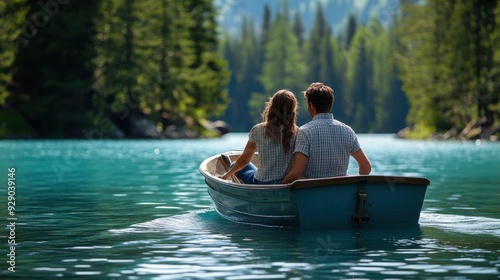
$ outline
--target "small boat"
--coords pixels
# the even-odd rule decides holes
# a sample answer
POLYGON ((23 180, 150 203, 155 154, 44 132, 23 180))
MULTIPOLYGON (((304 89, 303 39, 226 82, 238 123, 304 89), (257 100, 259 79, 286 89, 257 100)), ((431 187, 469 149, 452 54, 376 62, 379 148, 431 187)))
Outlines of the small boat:
MULTIPOLYGON (((224 180, 218 177, 227 171, 230 163, 238 158, 241 152, 234 151, 210 157, 202 162, 199 169, 201 173, 205 178, 209 194, 218 213, 225 218, 235 222, 280 227, 295 227, 313 229, 321 229, 342 228, 356 226, 365 226, 372 227, 392 225, 418 225, 419 218, 427 187, 430 183, 429 179, 417 177, 384 176, 372 175, 344 176, 314 179, 301 179, 288 184, 265 185, 243 184, 234 175, 232 180, 224 180)), ((252 161, 258 168, 258 154, 254 155, 252 161)))

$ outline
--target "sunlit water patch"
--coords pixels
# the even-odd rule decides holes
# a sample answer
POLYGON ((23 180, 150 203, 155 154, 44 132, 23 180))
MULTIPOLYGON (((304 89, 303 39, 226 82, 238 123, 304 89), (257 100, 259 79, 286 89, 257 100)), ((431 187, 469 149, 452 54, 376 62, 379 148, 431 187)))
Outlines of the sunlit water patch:
POLYGON ((426 213, 422 213, 419 222, 422 227, 431 227, 453 232, 478 235, 489 235, 500 238, 500 219, 488 218, 483 217, 465 216, 444 214, 426 213))

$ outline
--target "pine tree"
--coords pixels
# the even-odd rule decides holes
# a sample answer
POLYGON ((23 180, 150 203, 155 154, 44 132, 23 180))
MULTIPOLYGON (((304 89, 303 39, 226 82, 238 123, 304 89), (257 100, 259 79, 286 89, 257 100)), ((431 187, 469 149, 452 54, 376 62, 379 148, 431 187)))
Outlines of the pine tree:
POLYGON ((332 36, 331 40, 332 50, 332 59, 331 63, 333 66, 333 76, 331 80, 331 86, 334 90, 334 103, 332 111, 333 111, 335 118, 342 121, 346 119, 344 110, 345 110, 346 79, 346 67, 347 63, 345 55, 341 47, 340 40, 332 36))
POLYGON ((10 95, 7 101, 30 125, 41 137, 82 137, 83 129, 93 125, 94 118, 91 113, 93 94, 93 80, 94 66, 92 62, 94 55, 93 40, 95 33, 95 26, 93 21, 97 14, 97 0, 82 2, 73 2, 69 5, 63 5, 55 1, 51 7, 41 8, 40 3, 32 1, 25 3, 28 10, 25 16, 25 27, 32 30, 28 33, 28 39, 18 51, 12 65, 12 77, 9 89, 10 95))
POLYGON ((496 21, 495 16, 495 9, 498 5, 498 1, 494 0, 482 1, 477 0, 475 1, 463 1, 468 11, 472 14, 473 22, 471 22, 471 35, 473 58, 472 68, 475 79, 473 87, 469 89, 470 94, 474 96, 477 107, 477 113, 476 118, 486 117, 487 121, 485 125, 491 125, 495 120, 495 112, 490 109, 490 105, 498 103, 500 93, 497 91, 492 91, 492 88, 488 87, 490 73, 494 67, 494 51, 499 48, 491 41, 491 35, 495 30, 500 28, 500 22, 496 21))
POLYGON ((265 47, 267 43, 269 40, 270 34, 269 36, 271 25, 272 20, 271 15, 271 10, 268 4, 266 3, 264 7, 264 13, 262 21, 261 36, 261 44, 262 56, 262 60, 264 59, 265 51, 265 47))
POLYGON ((333 76, 333 67, 332 63, 333 57, 332 44, 331 46, 332 35, 331 30, 324 16, 323 11, 320 5, 318 5, 314 25, 309 38, 306 48, 305 56, 306 58, 308 71, 306 77, 308 83, 320 81, 329 84, 333 76))
POLYGON ((252 21, 244 18, 242 22, 240 36, 235 38, 225 35, 223 51, 232 71, 229 87, 229 91, 231 102, 227 111, 227 115, 229 118, 229 122, 233 128, 238 131, 248 131, 254 123, 249 114, 248 102, 252 92, 258 92, 263 89, 257 78, 261 71, 261 63, 258 58, 260 57, 260 42, 258 38, 252 21))
POLYGON ((304 82, 305 66, 302 60, 297 38, 294 33, 290 21, 290 17, 288 5, 286 1, 282 8, 283 10, 277 14, 275 21, 271 25, 269 40, 265 47, 265 58, 262 75, 260 78, 264 89, 264 93, 254 93, 249 102, 252 115, 255 121, 259 120, 265 101, 276 91, 283 88, 287 88, 296 94, 304 89, 304 82))
POLYGON ((229 77, 226 61, 222 59, 222 56, 217 46, 218 43, 216 30, 217 28, 216 17, 216 13, 212 4, 212 0, 191 0, 183 1, 186 11, 189 11, 188 16, 193 19, 193 24, 189 26, 189 39, 193 42, 194 50, 194 60, 192 64, 187 66, 194 71, 194 75, 191 84, 188 89, 188 95, 196 100, 187 114, 197 119, 220 116, 222 114, 228 101, 226 87, 229 77))
POLYGON ((27 29, 27 25, 25 21, 25 15, 28 10, 25 0, 19 1, 4 1, 0 2, 0 24, 2 27, 2 32, 0 32, 0 137, 13 137, 28 136, 34 133, 32 129, 22 116, 12 106, 8 100, 10 94, 7 89, 12 77, 12 65, 15 58, 16 52, 25 47, 32 37, 31 31, 27 29))
POLYGON ((135 35, 139 32, 135 29, 138 21, 137 8, 136 0, 115 0, 102 2, 99 8, 98 28, 95 42, 96 54, 95 60, 96 65, 95 80, 96 90, 100 93, 95 96, 94 101, 96 105, 94 110, 100 118, 108 117, 122 129, 126 135, 132 134, 132 129, 131 118, 139 112, 139 91, 137 87, 137 82, 139 63, 140 59, 138 53, 135 35))
POLYGON ((298 40, 298 43, 301 48, 304 42, 304 34, 303 36, 304 31, 304 27, 299 13, 297 11, 294 15, 293 28, 294 33, 298 40))
POLYGON ((8 95, 7 86, 11 78, 11 67, 15 57, 15 51, 23 48, 28 41, 29 34, 23 35, 22 33, 27 31, 23 31, 24 16, 27 11, 27 9, 25 1, 2 1, 0 4, 0 23, 3 29, 0 35, 0 106, 4 105, 8 95))
POLYGON ((394 43, 388 31, 384 29, 375 39, 372 46, 373 50, 372 62, 373 68, 373 80, 375 121, 371 130, 375 132, 396 132, 405 127, 405 120, 408 110, 408 106, 406 98, 404 94, 401 90, 401 81, 399 80, 397 68, 393 59, 394 47, 394 43))
POLYGON ((370 131, 374 124, 374 102, 373 79, 373 66, 371 62, 372 53, 366 33, 366 27, 359 27, 354 36, 349 53, 349 59, 347 63, 347 79, 345 99, 345 112, 348 123, 352 126, 355 131, 366 132, 370 131))
POLYGON ((355 18, 354 14, 350 13, 349 16, 347 25, 346 30, 346 32, 344 36, 345 37, 343 41, 344 49, 346 50, 350 49, 351 44, 357 29, 358 29, 358 23, 356 17, 355 18))
POLYGON ((446 130, 453 127, 460 129, 472 120, 487 116, 490 124, 494 121, 494 113, 489 109, 489 104, 494 103, 495 95, 488 86, 489 73, 493 67, 493 47, 490 37, 496 25, 493 12, 498 1, 457 1, 453 2, 434 0, 423 6, 409 3, 403 5, 403 11, 402 24, 399 35, 402 47, 399 52, 399 61, 404 88, 411 105, 408 121, 416 126, 415 133, 425 136, 437 130, 446 130))
MULTIPOLYGON (((436 95, 435 81, 439 71, 440 65, 439 60, 443 57, 440 52, 441 34, 435 30, 436 22, 432 21, 435 11, 428 6, 416 5, 403 3, 401 17, 397 19, 400 24, 395 25, 395 29, 396 35, 399 39, 398 50, 396 54, 398 65, 403 83, 403 89, 407 96, 410 105, 410 109, 407 117, 407 121, 410 125, 414 125, 415 137, 426 137, 436 130, 441 115, 443 110, 438 107, 439 103, 436 95)), ((442 31, 449 27, 442 23, 442 31)), ((451 9, 445 9, 445 13, 451 9)))
POLYGON ((342 82, 344 74, 344 58, 337 39, 333 37, 331 29, 324 15, 322 6, 318 4, 316 12, 315 22, 311 31, 305 47, 305 61, 307 66, 306 83, 321 82, 333 88, 335 92, 334 110, 335 118, 344 119, 343 90, 343 86, 342 82))
MULTIPOLYGON (((497 82, 500 81, 500 48, 495 48, 493 55, 493 67, 489 70, 488 77, 484 82, 488 91, 491 92, 491 104, 489 104, 488 108, 492 113, 495 123, 494 125, 499 126, 500 114, 500 83, 497 82)), ((494 31, 490 33, 491 46, 500 46, 500 5, 497 4, 496 8, 494 10, 495 22, 495 26, 494 31)))
POLYGON ((104 1, 101 7, 104 21, 98 36, 99 47, 97 84, 101 92, 100 103, 105 110, 111 108, 111 112, 103 112, 111 115, 113 120, 128 134, 135 134, 130 125, 133 118, 147 118, 155 122, 158 132, 173 124, 179 127, 185 124, 204 126, 205 119, 220 115, 227 104, 227 96, 226 87, 228 80, 227 66, 217 45, 215 11, 211 1, 184 1, 180 2, 168 0, 152 1, 117 0, 112 3, 104 1))

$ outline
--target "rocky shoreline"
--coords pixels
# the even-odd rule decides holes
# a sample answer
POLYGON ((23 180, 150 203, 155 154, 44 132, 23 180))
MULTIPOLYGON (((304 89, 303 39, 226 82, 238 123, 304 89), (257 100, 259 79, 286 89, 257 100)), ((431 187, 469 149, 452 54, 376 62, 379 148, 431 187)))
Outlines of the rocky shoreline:
MULTIPOLYGON (((461 141, 475 140, 498 141, 500 141, 500 124, 489 120, 485 117, 483 117, 478 120, 470 121, 465 127, 461 129, 454 127, 446 131, 440 132, 435 132, 430 135, 429 140, 463 140, 461 141)), ((407 127, 402 129, 396 134, 396 138, 405 139, 412 139, 411 133, 415 127, 407 127)))
POLYGON ((214 121, 201 120, 196 122, 191 119, 174 122, 172 122, 165 127, 159 127, 152 121, 146 117, 139 117, 130 119, 131 125, 131 130, 128 135, 124 133, 118 128, 116 128, 115 137, 109 137, 112 138, 133 138, 166 139, 192 139, 210 137, 219 137, 228 133, 231 131, 231 127, 225 122, 220 120, 214 121))
MULTIPOLYGON (((64 132, 64 135, 60 135, 57 139, 87 139, 91 140, 108 139, 189 139, 219 137, 231 132, 231 127, 225 122, 220 120, 210 121, 204 119, 200 120, 194 120, 191 118, 176 118, 176 120, 165 120, 161 124, 153 121, 144 114, 136 114, 128 118, 126 123, 121 119, 102 118, 94 127, 70 129, 64 132)), ((4 113, 0 119, 0 139, 41 139, 52 138, 41 135, 36 131, 18 114, 11 114, 7 115, 4 113)))

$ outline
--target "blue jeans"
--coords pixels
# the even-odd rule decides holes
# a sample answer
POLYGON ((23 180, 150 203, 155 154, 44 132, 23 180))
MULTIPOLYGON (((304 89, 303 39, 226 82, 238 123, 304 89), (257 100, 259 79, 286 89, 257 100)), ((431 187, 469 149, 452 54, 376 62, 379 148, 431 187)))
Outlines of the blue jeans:
MULTIPOLYGON (((283 180, 281 179, 264 182, 255 179, 255 173, 256 173, 258 169, 257 168, 254 164, 250 163, 249 164, 235 174, 246 184, 278 184, 283 180)), ((232 167, 235 163, 236 162, 232 162, 230 167, 232 168, 232 167)))

